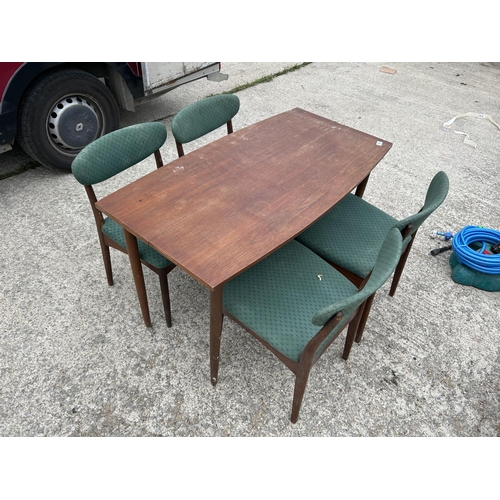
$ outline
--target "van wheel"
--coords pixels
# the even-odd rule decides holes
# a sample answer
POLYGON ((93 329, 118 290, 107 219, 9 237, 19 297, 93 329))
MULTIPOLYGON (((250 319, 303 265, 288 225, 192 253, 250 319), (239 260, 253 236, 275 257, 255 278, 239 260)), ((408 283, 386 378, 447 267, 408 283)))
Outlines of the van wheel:
POLYGON ((33 83, 23 98, 19 110, 16 140, 27 154, 43 165, 69 171, 74 158, 87 144, 119 127, 119 112, 117 104, 109 89, 98 79, 87 72, 77 69, 64 69, 45 74, 33 83))

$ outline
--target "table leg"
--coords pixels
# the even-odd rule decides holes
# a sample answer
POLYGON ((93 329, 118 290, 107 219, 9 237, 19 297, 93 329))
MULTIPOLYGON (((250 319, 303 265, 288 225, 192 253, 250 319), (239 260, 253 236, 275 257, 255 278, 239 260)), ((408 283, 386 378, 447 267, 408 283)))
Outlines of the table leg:
POLYGON ((370 174, 368 174, 362 182, 358 185, 356 190, 355 195, 361 198, 362 198, 367 184, 370 176, 370 174))
POLYGON ((127 250, 131 266, 136 288, 139 301, 144 321, 146 327, 151 327, 150 317, 146 291, 142 267, 140 260, 137 241, 136 237, 125 229, 123 229, 127 247, 127 250))
POLYGON ((211 382, 214 387, 217 383, 219 363, 220 345, 222 326, 222 318, 223 320, 222 309, 223 286, 220 286, 210 292, 210 360, 211 382))

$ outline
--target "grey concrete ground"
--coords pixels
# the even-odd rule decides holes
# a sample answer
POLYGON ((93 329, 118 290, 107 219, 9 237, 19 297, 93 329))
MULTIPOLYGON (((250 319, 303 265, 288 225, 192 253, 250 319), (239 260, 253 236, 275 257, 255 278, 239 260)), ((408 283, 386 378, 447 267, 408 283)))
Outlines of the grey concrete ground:
MULTIPOLYGON (((242 107, 233 122, 236 130, 287 109, 300 107, 392 142, 394 146, 372 173, 364 198, 399 218, 420 209, 433 174, 443 169, 450 177, 450 193, 444 204, 421 227, 395 297, 388 296, 388 284, 377 294, 361 345, 355 345, 347 362, 341 359, 344 333, 313 368, 297 425, 289 422, 295 376, 244 330, 226 319, 223 330, 219 383, 214 389, 209 380, 208 291, 178 268, 170 274, 173 328, 165 327, 156 274, 144 270, 153 326, 144 328, 126 255, 113 252, 115 286, 107 286, 93 219, 83 187, 70 175, 39 167, 0 181, 0 309, 0 436, 498 436, 500 432, 499 377, 500 295, 453 283, 446 253, 433 257, 428 254, 438 243, 428 236, 433 229, 457 231, 471 223, 500 230, 500 213, 498 208, 500 133, 491 123, 478 119, 461 119, 452 129, 468 132, 478 149, 463 144, 463 136, 441 130, 444 122, 465 111, 485 113, 500 121, 500 68, 494 64, 476 63, 316 63, 237 93, 242 107), (398 69, 393 75, 378 71, 384 65, 398 69)), ((283 69, 286 63, 225 63, 229 81, 218 84, 204 80, 179 89, 139 109, 136 115, 123 113, 123 125, 162 118, 169 129, 172 116, 190 102, 283 69)), ((118 181, 112 180, 97 191, 99 196, 154 169, 149 159, 118 181)), ((0 156, 0 175, 22 164, 22 154, 11 152, 0 156)), ((161 152, 166 162, 177 157, 171 134, 161 152)), ((218 131, 193 147, 223 134, 218 131)))

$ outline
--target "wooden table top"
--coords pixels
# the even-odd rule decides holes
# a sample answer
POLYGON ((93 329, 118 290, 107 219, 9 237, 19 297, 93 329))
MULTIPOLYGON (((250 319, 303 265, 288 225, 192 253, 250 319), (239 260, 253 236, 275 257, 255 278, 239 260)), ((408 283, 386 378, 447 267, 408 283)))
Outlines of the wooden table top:
POLYGON ((385 155, 393 144, 303 110, 296 108, 244 128, 201 147, 120 189, 99 201, 97 208, 183 269, 211 290, 226 282, 288 242, 312 224, 359 184, 385 155))

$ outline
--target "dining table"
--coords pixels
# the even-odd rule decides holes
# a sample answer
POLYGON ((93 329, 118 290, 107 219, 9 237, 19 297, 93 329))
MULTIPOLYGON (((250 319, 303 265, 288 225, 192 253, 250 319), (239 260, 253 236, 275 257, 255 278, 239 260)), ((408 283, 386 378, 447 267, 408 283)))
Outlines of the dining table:
POLYGON ((138 250, 137 238, 149 245, 207 288, 210 294, 210 374, 212 386, 217 384, 223 315, 222 309, 224 284, 268 256, 308 228, 351 191, 362 197, 371 172, 393 145, 389 142, 301 108, 294 108, 259 121, 200 147, 136 180, 100 200, 96 207, 123 227, 130 262, 145 324, 151 326, 143 273, 138 250))

